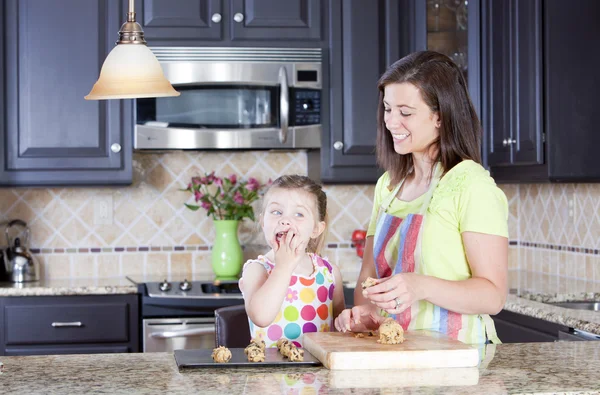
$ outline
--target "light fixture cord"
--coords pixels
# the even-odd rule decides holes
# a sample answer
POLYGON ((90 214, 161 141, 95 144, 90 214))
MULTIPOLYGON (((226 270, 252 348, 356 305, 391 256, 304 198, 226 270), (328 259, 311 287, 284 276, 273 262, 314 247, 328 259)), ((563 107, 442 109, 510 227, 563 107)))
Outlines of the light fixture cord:
POLYGON ((129 0, 129 7, 128 18, 128 22, 135 22, 135 0, 129 0))

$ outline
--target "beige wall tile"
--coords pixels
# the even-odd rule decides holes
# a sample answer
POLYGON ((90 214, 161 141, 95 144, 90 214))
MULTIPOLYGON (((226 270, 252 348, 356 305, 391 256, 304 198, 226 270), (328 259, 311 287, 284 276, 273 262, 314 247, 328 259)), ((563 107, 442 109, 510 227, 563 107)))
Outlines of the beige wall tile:
POLYGON ((187 253, 175 252, 170 255, 170 272, 172 275, 176 273, 185 274, 192 273, 192 253, 187 253))
POLYGON ((147 254, 145 269, 145 275, 163 275, 169 272, 169 253, 165 252, 166 253, 153 253, 147 254))
POLYGON ((122 275, 145 275, 145 268, 146 254, 138 254, 135 253, 131 254, 119 254, 120 266, 122 275))
POLYGON ((96 256, 89 254, 73 254, 72 257, 72 278, 94 278, 98 277, 98 272, 96 262, 96 256))
POLYGON ((72 277, 71 268, 71 256, 65 254, 47 255, 44 258, 44 265, 45 279, 61 279, 68 278, 72 277))
POLYGON ((205 252, 195 252, 193 255, 193 270, 194 274, 198 274, 202 275, 203 274, 214 275, 214 273, 211 264, 211 254, 209 250, 205 252))
POLYGON ((120 268, 120 256, 116 254, 99 254, 96 259, 97 259, 98 277, 102 278, 105 277, 116 277, 122 275, 120 268))

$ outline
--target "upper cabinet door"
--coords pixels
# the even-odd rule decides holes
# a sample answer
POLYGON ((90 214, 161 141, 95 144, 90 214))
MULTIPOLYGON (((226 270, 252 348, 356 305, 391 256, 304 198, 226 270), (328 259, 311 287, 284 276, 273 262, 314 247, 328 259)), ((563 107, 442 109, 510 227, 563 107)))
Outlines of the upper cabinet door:
POLYGON ((382 172, 376 165, 375 150, 375 143, 377 135, 377 112, 379 97, 377 82, 387 66, 399 59, 399 21, 391 16, 399 14, 397 5, 389 2, 366 0, 332 0, 330 4, 330 66, 329 77, 331 98, 330 103, 330 115, 329 132, 324 140, 322 152, 322 178, 328 182, 363 182, 374 183, 382 172))
POLYGON ((5 0, 0 3, 4 17, 0 39, 0 63, 5 67, 1 70, 4 87, 0 102, 3 122, 0 126, 0 136, 5 144, 0 151, 0 184, 7 185, 127 184, 131 182, 131 142, 133 121, 131 100, 88 101, 84 99, 96 81, 105 57, 114 46, 123 17, 122 1, 80 0, 5 0))
POLYGON ((598 51, 598 41, 600 37, 600 26, 597 21, 600 14, 600 0, 580 0, 569 2, 554 0, 544 0, 544 75, 545 83, 544 96, 549 172, 551 181, 574 182, 600 182, 600 166, 598 162, 597 148, 600 144, 600 134, 598 126, 598 92, 600 92, 600 79, 598 75, 600 68, 600 51, 598 51))
POLYGON ((487 152, 489 166, 524 165, 535 165, 544 163, 543 146, 542 65, 542 14, 541 0, 522 1, 514 0, 499 1, 483 0, 482 9, 483 52, 482 57, 483 105, 484 131, 488 136, 487 152))
POLYGON ((149 46, 166 45, 194 45, 195 41, 210 40, 223 40, 223 17, 222 0, 136 0, 136 19, 142 27, 149 46))
POLYGON ((482 84, 484 93, 482 97, 482 122, 484 137, 484 153, 487 157, 487 164, 493 166, 510 165, 512 161, 512 152, 509 138, 512 142, 511 129, 510 83, 511 73, 510 57, 509 29, 508 19, 510 20, 508 2, 484 0, 482 6, 482 27, 484 31, 482 37, 482 84))
POLYGON ((226 16, 230 19, 232 40, 266 40, 273 41, 300 40, 307 41, 312 40, 317 41, 321 40, 322 34, 320 4, 320 0, 231 0, 230 15, 226 16))

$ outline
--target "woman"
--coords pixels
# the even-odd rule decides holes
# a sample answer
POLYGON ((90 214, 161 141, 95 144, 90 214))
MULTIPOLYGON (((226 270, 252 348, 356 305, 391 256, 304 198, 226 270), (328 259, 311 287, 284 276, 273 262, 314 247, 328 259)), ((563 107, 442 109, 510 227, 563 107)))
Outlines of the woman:
POLYGON ((355 292, 355 307, 343 311, 334 322, 339 331, 363 331, 376 329, 383 320, 382 311, 395 317, 405 330, 429 329, 445 333, 450 337, 470 344, 490 342, 499 343, 490 314, 496 314, 503 308, 507 293, 508 243, 507 219, 508 207, 506 197, 480 163, 480 123, 469 96, 465 80, 459 68, 447 56, 431 51, 412 53, 390 66, 378 82, 379 94, 377 152, 378 164, 387 171, 377 181, 371 220, 368 230, 362 267, 355 292), (377 278, 377 284, 364 290, 359 285, 369 277, 377 278))

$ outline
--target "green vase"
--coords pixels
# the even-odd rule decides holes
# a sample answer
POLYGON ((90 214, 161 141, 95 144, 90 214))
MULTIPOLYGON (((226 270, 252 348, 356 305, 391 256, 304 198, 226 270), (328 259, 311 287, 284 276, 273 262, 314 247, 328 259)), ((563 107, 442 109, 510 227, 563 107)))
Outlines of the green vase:
POLYGON ((238 230, 239 220, 213 220, 215 231, 215 238, 212 250, 211 261, 212 259, 212 267, 216 277, 220 279, 235 278, 239 275, 242 265, 243 258, 242 249, 238 237, 238 230))

